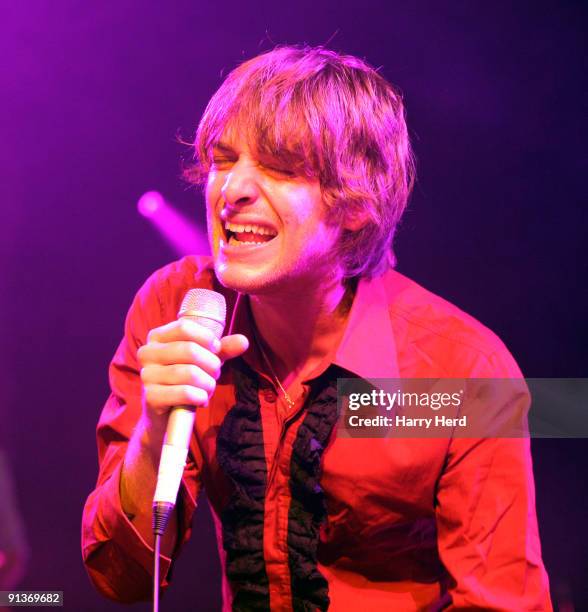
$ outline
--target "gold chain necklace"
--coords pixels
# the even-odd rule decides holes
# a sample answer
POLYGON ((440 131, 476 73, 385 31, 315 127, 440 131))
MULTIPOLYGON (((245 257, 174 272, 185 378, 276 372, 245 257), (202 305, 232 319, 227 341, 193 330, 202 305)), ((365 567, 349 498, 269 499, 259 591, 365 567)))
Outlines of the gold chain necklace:
POLYGON ((257 331, 254 331, 254 337, 257 347, 258 347, 264 361, 266 368, 268 369, 276 384, 282 393, 287 404, 290 409, 294 407, 295 403, 286 391, 279 379, 257 335, 257 331))

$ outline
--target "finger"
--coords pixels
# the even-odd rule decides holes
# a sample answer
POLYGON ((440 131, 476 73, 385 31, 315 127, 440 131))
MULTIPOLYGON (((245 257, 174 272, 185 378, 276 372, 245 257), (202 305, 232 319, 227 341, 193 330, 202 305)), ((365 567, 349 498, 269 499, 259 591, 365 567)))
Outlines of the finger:
POLYGON ((207 406, 209 398, 208 393, 203 389, 189 385, 169 385, 149 384, 144 387, 144 401, 152 411, 158 414, 162 414, 169 411, 171 407, 184 405, 198 407, 207 406))
POLYGON ((167 385, 189 385, 201 388, 207 392, 209 396, 213 393, 216 387, 216 379, 210 375, 199 367, 191 364, 177 364, 164 366, 157 364, 151 364, 141 369, 140 373, 142 381, 144 385, 152 384, 167 385))
POLYGON ((218 356, 208 350, 195 342, 183 341, 161 343, 152 342, 139 348, 137 355, 140 364, 144 367, 153 364, 165 365, 188 364, 196 365, 212 376, 217 377, 221 366, 221 362, 218 356))
POLYGON ((248 349, 249 345, 247 337, 241 334, 236 334, 232 335, 226 336, 221 339, 221 348, 218 355, 222 362, 237 357, 242 354, 248 349))
POLYGON ((179 341, 191 341, 201 345, 216 353, 220 349, 220 344, 218 340, 214 335, 212 331, 201 325, 193 319, 194 318, 186 317, 182 317, 163 326, 152 329, 148 334, 146 343, 157 342, 161 343, 179 341))

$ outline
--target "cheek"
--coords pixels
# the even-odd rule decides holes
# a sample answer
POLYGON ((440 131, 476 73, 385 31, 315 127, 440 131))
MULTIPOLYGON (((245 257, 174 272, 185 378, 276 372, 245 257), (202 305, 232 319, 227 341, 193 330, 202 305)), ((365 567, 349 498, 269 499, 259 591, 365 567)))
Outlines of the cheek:
POLYGON ((218 176, 217 171, 211 170, 208 175, 206 183, 205 194, 206 199, 207 203, 214 200, 214 194, 220 192, 218 176))
POLYGON ((308 186, 301 187, 286 186, 280 194, 280 201, 288 203, 282 207, 282 216, 285 221, 299 226, 304 225, 309 229, 311 225, 319 226, 324 217, 324 204, 321 197, 320 189, 309 188, 308 186))
POLYGON ((216 172, 211 171, 208 176, 205 191, 205 198, 207 214, 207 217, 210 223, 221 195, 221 182, 220 178, 216 172))
POLYGON ((211 171, 208 176, 205 189, 206 216, 207 222, 208 238, 212 253, 216 253, 221 235, 218 212, 218 204, 220 200, 221 192, 221 185, 220 178, 216 172, 211 171))

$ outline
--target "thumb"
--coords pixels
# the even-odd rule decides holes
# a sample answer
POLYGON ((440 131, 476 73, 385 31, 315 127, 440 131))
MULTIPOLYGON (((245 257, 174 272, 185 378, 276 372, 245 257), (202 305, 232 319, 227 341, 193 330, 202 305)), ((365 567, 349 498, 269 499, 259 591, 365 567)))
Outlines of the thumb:
POLYGON ((249 342, 246 336, 239 334, 235 334, 233 335, 225 336, 220 340, 221 346, 218 356, 223 363, 227 360, 237 357, 246 351, 249 347, 249 342))

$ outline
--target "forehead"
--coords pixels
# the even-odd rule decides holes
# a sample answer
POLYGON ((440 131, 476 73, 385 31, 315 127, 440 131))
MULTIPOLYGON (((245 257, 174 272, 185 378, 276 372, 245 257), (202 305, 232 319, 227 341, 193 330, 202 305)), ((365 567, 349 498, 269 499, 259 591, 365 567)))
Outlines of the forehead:
POLYGON ((249 153, 252 151, 256 150, 255 142, 251 143, 250 140, 251 136, 241 130, 236 130, 231 126, 227 126, 227 128, 219 135, 217 139, 211 142, 211 148, 214 150, 242 153, 242 152, 249 153))
POLYGON ((286 104, 279 104, 274 96, 271 100, 266 96, 255 95, 246 88, 239 95, 217 103, 213 112, 207 114, 203 119, 198 134, 200 158, 204 163, 212 161, 214 150, 223 149, 249 153, 258 159, 269 159, 278 160, 299 174, 309 177, 317 177, 320 172, 316 147, 317 135, 313 133, 300 106, 292 103, 286 104))
POLYGON ((216 154, 238 157, 243 154, 263 163, 270 163, 288 170, 298 177, 313 181, 320 178, 316 168, 311 162, 312 156, 305 153, 305 147, 297 146, 286 139, 277 140, 267 133, 259 130, 254 126, 236 128, 230 123, 216 139, 210 143, 209 155, 211 163, 216 154))

